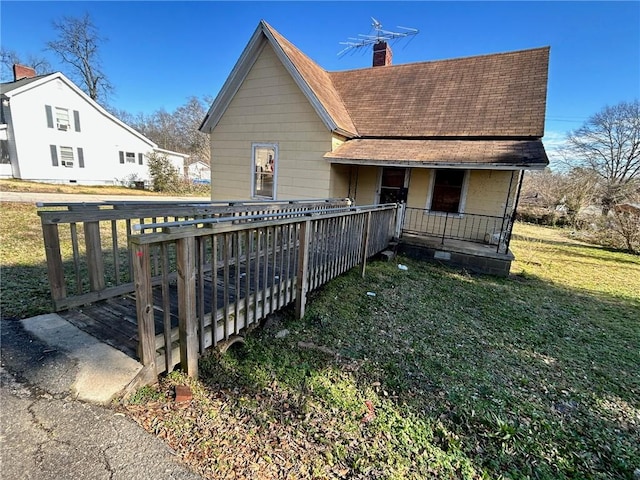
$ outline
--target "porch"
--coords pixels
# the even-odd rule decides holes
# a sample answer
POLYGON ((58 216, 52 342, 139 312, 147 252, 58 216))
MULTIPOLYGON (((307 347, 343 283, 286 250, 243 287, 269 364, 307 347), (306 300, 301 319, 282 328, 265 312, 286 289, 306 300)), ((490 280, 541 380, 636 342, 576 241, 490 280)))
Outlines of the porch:
POLYGON ((402 204, 400 214, 402 218, 401 239, 399 246, 400 252, 421 259, 464 268, 471 271, 499 276, 508 276, 513 256, 509 249, 509 245, 514 221, 512 215, 496 216, 469 213, 455 214, 408 207, 402 204))

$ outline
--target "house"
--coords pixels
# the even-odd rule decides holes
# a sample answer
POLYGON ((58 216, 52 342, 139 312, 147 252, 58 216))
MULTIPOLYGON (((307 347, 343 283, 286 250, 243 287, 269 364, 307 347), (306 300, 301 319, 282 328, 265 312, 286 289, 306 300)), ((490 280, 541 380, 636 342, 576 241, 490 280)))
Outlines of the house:
POLYGON ((473 266, 487 263, 487 258, 496 260, 497 271, 491 273, 505 273, 513 257, 507 249, 524 170, 542 169, 549 164, 543 145, 549 51, 548 47, 456 59, 391 66, 392 53, 386 41, 375 43, 372 68, 333 72, 324 70, 265 22, 261 21, 205 117, 200 130, 211 135, 212 199, 275 199, 349 197, 360 205, 401 201, 406 207, 402 236, 416 238, 433 258, 473 266), (477 245, 492 246, 483 250, 477 245))
POLYGON ((187 176, 190 180, 204 183, 210 181, 211 177, 211 170, 209 164, 200 160, 190 163, 186 168, 187 172, 187 176))
POLYGON ((1 162, 0 175, 25 180, 52 183, 69 183, 103 185, 149 181, 148 156, 153 152, 166 156, 180 172, 184 172, 184 163, 188 155, 159 149, 156 144, 109 113, 60 72, 38 76, 32 69, 16 65, 14 69, 14 81, 0 84, 1 107, 0 130, 1 162))

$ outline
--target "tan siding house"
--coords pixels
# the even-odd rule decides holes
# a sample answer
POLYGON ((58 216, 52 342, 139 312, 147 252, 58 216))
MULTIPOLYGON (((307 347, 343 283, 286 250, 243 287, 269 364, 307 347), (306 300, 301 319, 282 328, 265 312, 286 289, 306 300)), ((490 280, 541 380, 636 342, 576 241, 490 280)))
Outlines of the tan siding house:
MULTIPOLYGON (((470 248, 467 243, 490 246, 490 250, 470 253, 503 261, 510 265, 509 238, 524 170, 542 169, 549 163, 542 142, 545 114, 549 47, 449 60, 397 65, 375 64, 389 60, 391 55, 374 57, 374 67, 333 73, 323 69, 262 20, 204 119, 201 130, 211 134, 212 199, 286 199, 348 197, 360 205, 401 201, 405 209, 403 238, 416 236, 438 256, 470 248)), ((389 48, 385 43, 376 48, 389 48)))

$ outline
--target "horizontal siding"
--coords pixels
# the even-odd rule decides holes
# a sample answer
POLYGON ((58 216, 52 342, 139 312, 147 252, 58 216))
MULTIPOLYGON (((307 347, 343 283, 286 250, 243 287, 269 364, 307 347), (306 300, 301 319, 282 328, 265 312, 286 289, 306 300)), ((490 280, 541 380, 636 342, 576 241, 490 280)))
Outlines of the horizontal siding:
POLYGON ((278 199, 305 198, 321 198, 330 196, 331 166, 322 156, 332 148, 331 134, 280 62, 271 47, 266 45, 211 135, 213 199, 247 199, 251 193, 251 181, 252 143, 278 143, 277 183, 276 190, 278 199))

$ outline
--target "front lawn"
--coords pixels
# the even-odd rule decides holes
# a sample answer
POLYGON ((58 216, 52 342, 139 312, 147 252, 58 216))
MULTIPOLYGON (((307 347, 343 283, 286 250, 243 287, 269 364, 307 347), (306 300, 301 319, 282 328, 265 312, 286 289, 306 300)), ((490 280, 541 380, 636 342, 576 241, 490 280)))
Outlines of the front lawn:
POLYGON ((297 322, 287 313, 250 334, 243 348, 201 359, 201 381, 195 382, 174 372, 156 389, 142 389, 125 408, 146 429, 166 439, 179 456, 207 478, 547 478, 633 478, 640 461, 640 257, 576 243, 563 231, 518 224, 512 248, 517 258, 510 279, 479 276, 403 258, 397 260, 409 267, 402 272, 395 263, 372 262, 363 281, 356 270, 339 277, 312 295, 305 318, 297 322), (173 385, 190 383, 195 397, 191 403, 174 403, 171 398, 173 385))

